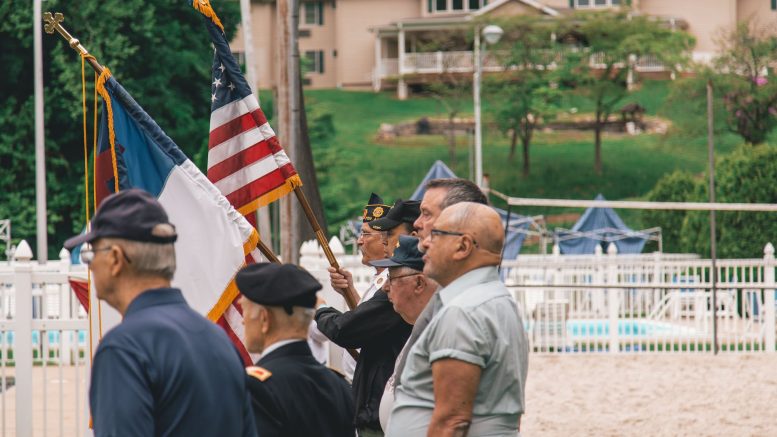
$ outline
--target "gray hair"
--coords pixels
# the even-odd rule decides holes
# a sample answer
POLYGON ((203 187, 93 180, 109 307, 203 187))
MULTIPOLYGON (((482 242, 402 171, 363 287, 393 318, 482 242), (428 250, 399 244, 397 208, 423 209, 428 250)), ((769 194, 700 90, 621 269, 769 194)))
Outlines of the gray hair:
POLYGON ((114 239, 113 242, 118 245, 124 250, 126 257, 130 260, 131 268, 137 275, 142 276, 162 277, 167 280, 172 280, 176 269, 176 261, 174 244, 163 244, 142 242, 120 239, 114 239))
POLYGON ((443 209, 454 204, 465 202, 470 202, 488 205, 488 199, 479 187, 469 180, 461 178, 440 178, 428 181, 426 185, 426 189, 441 188, 447 190, 447 193, 441 204, 440 208, 443 209))

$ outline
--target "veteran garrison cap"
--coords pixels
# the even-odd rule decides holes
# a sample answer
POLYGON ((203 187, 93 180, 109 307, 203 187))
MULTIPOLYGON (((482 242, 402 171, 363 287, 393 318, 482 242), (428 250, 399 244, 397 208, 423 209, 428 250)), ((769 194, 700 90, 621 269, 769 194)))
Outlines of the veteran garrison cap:
POLYGON ((284 307, 289 314, 293 305, 307 308, 314 308, 317 299, 316 292, 322 288, 321 284, 309 273, 303 269, 293 264, 263 263, 257 263, 246 266, 238 272, 235 279, 238 289, 247 299, 262 305, 284 307))
POLYGON ((423 271, 424 267, 423 255, 418 248, 419 239, 415 237, 404 235, 399 235, 399 244, 390 258, 372 261, 369 263, 375 267, 393 267, 404 266, 419 271, 423 271))
POLYGON ((363 211, 363 222, 367 223, 385 216, 391 208, 391 206, 384 203, 383 199, 379 195, 372 193, 370 198, 368 202, 363 211))
POLYGON ((420 201, 406 200, 398 199, 387 214, 383 217, 375 220, 369 223, 370 227, 376 230, 383 231, 390 230, 402 223, 414 223, 420 215, 420 201))
POLYGON ((64 247, 70 249, 101 238, 116 238, 134 241, 161 244, 169 244, 175 242, 177 238, 175 227, 171 224, 163 207, 155 197, 147 192, 140 189, 126 189, 105 198, 100 205, 91 221, 91 228, 89 232, 72 237, 65 242, 64 247))

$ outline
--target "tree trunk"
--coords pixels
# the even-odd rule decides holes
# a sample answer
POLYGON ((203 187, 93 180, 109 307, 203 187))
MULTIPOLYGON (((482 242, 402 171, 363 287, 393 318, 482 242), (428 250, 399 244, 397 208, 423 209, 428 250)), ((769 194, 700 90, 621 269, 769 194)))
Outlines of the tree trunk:
POLYGON ((513 128, 512 131, 510 141, 510 149, 508 158, 510 163, 513 163, 514 161, 515 152, 518 138, 518 128, 513 128))
POLYGON ((522 138, 523 154, 523 166, 522 175, 524 179, 528 178, 530 173, 530 165, 529 148, 531 140, 532 135, 531 130, 527 130, 522 138))
POLYGON ((449 162, 453 168, 456 166, 456 148, 455 127, 454 114, 450 114, 449 117, 448 130, 449 152, 449 162))
POLYGON ((601 136, 604 125, 601 112, 597 111, 596 115, 595 128, 595 155, 594 170, 597 175, 602 175, 602 167, 601 144, 601 136))

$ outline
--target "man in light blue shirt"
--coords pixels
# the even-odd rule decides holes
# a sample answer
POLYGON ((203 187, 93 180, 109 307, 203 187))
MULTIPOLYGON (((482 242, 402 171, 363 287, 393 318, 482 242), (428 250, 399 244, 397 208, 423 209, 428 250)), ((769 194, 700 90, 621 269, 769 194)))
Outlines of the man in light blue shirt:
POLYGON ((408 353, 406 366, 402 373, 388 427, 387 436, 402 437, 441 436, 516 436, 519 430, 519 422, 525 406, 524 395, 528 364, 528 344, 525 331, 516 304, 499 278, 497 267, 500 263, 503 238, 500 217, 488 206, 466 202, 450 206, 443 211, 423 244, 426 250, 424 273, 438 282, 443 288, 438 292, 443 305, 408 353))

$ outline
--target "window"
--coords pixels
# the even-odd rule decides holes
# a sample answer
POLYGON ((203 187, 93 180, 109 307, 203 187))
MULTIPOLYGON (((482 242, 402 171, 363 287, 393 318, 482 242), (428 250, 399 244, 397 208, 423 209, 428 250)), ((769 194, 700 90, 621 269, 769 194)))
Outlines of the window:
POLYGON ((569 0, 570 7, 575 8, 600 8, 615 7, 620 6, 622 0, 569 0))
POLYGON ((771 10, 777 10, 777 0, 771 0, 771 10))
POLYGON ((305 51, 305 57, 310 68, 309 72, 313 73, 317 73, 321 74, 324 73, 324 51, 305 51))
POLYGON ((323 1, 312 1, 308 2, 303 2, 304 14, 304 24, 309 25, 323 25, 323 1))
POLYGON ((444 13, 449 12, 472 11, 478 10, 488 5, 489 0, 427 0, 427 9, 429 13, 444 13))

